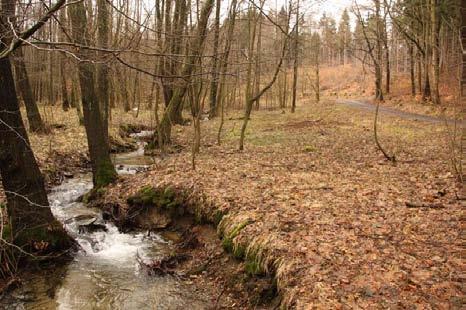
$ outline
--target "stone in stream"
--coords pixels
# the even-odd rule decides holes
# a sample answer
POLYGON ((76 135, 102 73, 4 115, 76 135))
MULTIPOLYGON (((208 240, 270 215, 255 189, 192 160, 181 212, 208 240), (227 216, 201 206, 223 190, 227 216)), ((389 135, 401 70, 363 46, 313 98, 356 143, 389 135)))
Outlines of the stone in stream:
POLYGON ((95 223, 96 220, 95 220, 90 223, 86 224, 82 224, 78 226, 78 232, 79 234, 88 233, 92 233, 96 232, 101 231, 107 232, 108 231, 107 227, 103 224, 95 223))
POLYGON ((63 223, 68 224, 74 222, 78 223, 78 233, 80 234, 87 233, 91 233, 99 231, 107 231, 107 227, 103 224, 99 223, 95 223, 98 219, 96 215, 92 214, 83 214, 68 219, 63 223))
POLYGON ((94 214, 82 214, 70 218, 64 221, 64 224, 69 224, 73 222, 82 222, 81 224, 85 225, 96 221, 97 219, 96 215, 94 214))

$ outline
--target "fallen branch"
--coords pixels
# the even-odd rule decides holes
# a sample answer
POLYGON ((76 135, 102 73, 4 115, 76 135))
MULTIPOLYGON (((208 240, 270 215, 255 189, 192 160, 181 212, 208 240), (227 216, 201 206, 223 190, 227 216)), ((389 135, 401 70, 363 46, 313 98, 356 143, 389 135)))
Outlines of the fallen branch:
POLYGON ((406 202, 405 205, 409 208, 423 208, 438 209, 442 209, 446 207, 443 204, 437 203, 430 204, 422 203, 406 202))

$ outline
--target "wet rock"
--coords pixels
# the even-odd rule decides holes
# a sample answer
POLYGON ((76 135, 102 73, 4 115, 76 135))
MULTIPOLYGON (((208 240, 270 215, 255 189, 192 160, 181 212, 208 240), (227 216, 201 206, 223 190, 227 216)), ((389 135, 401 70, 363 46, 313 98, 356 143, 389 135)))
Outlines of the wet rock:
POLYGON ((96 221, 97 219, 95 215, 96 214, 82 214, 68 219, 64 221, 64 224, 69 224, 73 222, 78 222, 82 225, 84 225, 92 223, 96 221))
POLYGON ((110 212, 104 211, 102 214, 102 218, 104 221, 108 221, 112 219, 112 214, 110 212))
POLYGON ((107 229, 106 225, 97 223, 95 223, 95 219, 93 222, 86 224, 82 224, 78 226, 78 232, 79 234, 88 233, 92 233, 96 232, 101 231, 107 232, 108 229, 107 229))
POLYGON ((64 172, 63 175, 65 178, 73 178, 74 176, 75 175, 70 172, 64 172))

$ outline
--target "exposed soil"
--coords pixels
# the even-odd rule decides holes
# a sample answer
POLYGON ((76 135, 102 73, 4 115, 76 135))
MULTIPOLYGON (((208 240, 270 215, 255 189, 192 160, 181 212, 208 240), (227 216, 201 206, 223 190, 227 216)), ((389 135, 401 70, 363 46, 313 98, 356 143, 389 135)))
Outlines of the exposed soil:
POLYGON ((244 261, 236 258, 225 252, 215 229, 209 224, 195 224, 192 219, 177 220, 175 225, 161 233, 165 238, 172 239, 176 247, 174 256, 183 258, 171 268, 163 269, 158 268, 158 276, 168 273, 173 273, 189 284, 197 285, 198 289, 211 293, 215 292, 212 302, 212 309, 273 309, 277 307, 280 301, 273 278, 267 275, 259 276, 249 275, 246 270, 244 261))

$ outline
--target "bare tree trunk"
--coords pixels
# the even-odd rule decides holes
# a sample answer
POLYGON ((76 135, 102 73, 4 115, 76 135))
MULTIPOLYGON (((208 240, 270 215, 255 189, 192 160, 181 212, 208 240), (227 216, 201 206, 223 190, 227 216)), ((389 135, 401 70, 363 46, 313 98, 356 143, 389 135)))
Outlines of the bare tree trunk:
POLYGON ((417 80, 419 92, 422 92, 422 64, 421 57, 420 53, 417 53, 417 80))
POLYGON ((181 74, 184 78, 181 86, 177 87, 174 92, 166 109, 160 124, 160 130, 162 134, 163 143, 169 143, 171 139, 171 129, 173 122, 172 118, 176 111, 180 106, 187 89, 191 80, 192 73, 194 72, 195 66, 199 59, 199 56, 202 55, 204 42, 207 30, 207 24, 213 6, 214 0, 207 0, 204 4, 201 11, 198 25, 197 34, 191 46, 191 50, 182 69, 181 74))
POLYGON ((411 93, 412 97, 415 97, 416 93, 415 73, 415 62, 414 57, 413 48, 412 44, 409 44, 409 53, 410 71, 410 75, 411 89, 411 93))
MULTIPOLYGON (((86 131, 93 174, 93 179, 94 187, 97 188, 104 186, 114 181, 117 176, 115 169, 110 158, 110 150, 106 139, 104 126, 100 105, 97 94, 94 73, 95 69, 93 64, 88 62, 80 62, 78 65, 79 77, 81 88, 81 97, 84 115, 84 122, 86 131)), ((83 2, 77 2, 68 6, 72 27, 72 35, 76 43, 83 45, 89 45, 89 34, 87 28, 87 22, 86 11, 83 2)), ((84 59, 92 59, 92 53, 85 49, 79 49, 79 55, 84 59)))
POLYGON ((298 40, 299 40, 299 7, 299 0, 297 1, 296 14, 296 23, 295 28, 294 45, 294 49, 293 76, 292 96, 292 100, 291 113, 294 113, 296 108, 297 92, 298 69, 298 61, 299 49, 298 51, 299 44, 298 40))
POLYGON ((40 114, 36 101, 33 95, 31 87, 29 81, 28 75, 24 61, 24 58, 22 48, 16 49, 15 56, 13 62, 15 69, 18 87, 26 108, 27 117, 29 122, 29 127, 30 131, 34 132, 38 132, 44 130, 45 126, 40 114))
POLYGON ((220 146, 221 140, 221 134, 224 123, 224 114, 225 106, 224 108, 225 100, 225 95, 224 97, 225 87, 226 75, 228 67, 228 61, 230 53, 232 41, 232 38, 236 20, 236 14, 237 0, 233 0, 230 6, 228 28, 227 33, 225 39, 225 45, 221 65, 221 80, 218 97, 221 101, 221 118, 217 136, 217 142, 220 146))
MULTIPOLYGON (((7 210, 15 244, 28 251, 45 253, 69 248, 73 244, 72 239, 68 236, 60 223, 54 219, 49 206, 43 178, 36 161, 21 117, 9 57, 0 58, 0 171, 3 187, 7 201, 7 210), (43 249, 41 245, 46 245, 43 249)), ((9 46, 11 35, 8 19, 14 16, 14 0, 2 0, 0 14, 0 52, 2 52, 5 46, 9 46)))
POLYGON ((431 78, 432 82, 431 89, 432 100, 434 104, 440 104, 439 83, 439 67, 440 59, 439 55, 440 53, 439 38, 440 22, 438 16, 438 4, 437 0, 430 0, 431 22, 431 43, 432 49, 431 72, 431 78))
POLYGON ((385 90, 388 95, 390 92, 391 75, 390 60, 390 56, 388 42, 388 38, 386 32, 385 35, 385 42, 384 40, 385 46, 385 71, 386 69, 385 90))
POLYGON ((380 0, 374 0, 375 3, 376 17, 377 36, 376 43, 376 50, 375 73, 375 86, 376 90, 375 95, 375 99, 378 101, 383 101, 384 99, 382 88, 382 71, 381 66, 383 57, 382 54, 382 41, 381 43, 382 29, 380 11, 380 0))
MULTIPOLYGON (((66 74, 66 66, 67 60, 65 55, 61 53, 59 60, 60 58, 60 67, 61 87, 62 107, 64 111, 68 111, 70 107, 70 102, 68 94, 66 74)), ((61 10, 59 13, 59 21, 61 25, 61 27, 65 27, 66 23, 66 10, 61 10)), ((63 33, 63 31, 60 31, 60 39, 64 42, 66 41, 66 37, 63 33)))
MULTIPOLYGON (((256 100, 257 100, 266 92, 272 87, 276 80, 281 68, 286 51, 288 33, 286 33, 284 38, 283 45, 279 61, 275 69, 275 71, 269 83, 253 96, 248 96, 247 101, 245 107, 245 112, 242 126, 240 136, 239 145, 239 149, 241 152, 244 148, 244 142, 246 130, 250 117, 253 105, 256 100)), ((288 15, 287 25, 285 30, 288 31, 290 19, 290 15, 288 15)), ((255 25, 248 31, 255 30, 255 25)), ((251 51, 254 45, 250 43, 251 51)), ((289 11, 289 14, 291 14, 291 7, 289 11)), ((255 36, 251 36, 250 39, 255 36)))
MULTIPOLYGON (((255 92, 258 93, 260 89, 261 77, 261 65, 262 43, 262 18, 259 14, 258 20, 257 41, 256 55, 255 68, 255 92)), ((259 110, 260 106, 260 99, 258 99, 255 104, 256 111, 257 110, 259 110)), ((265 2, 265 1, 261 1, 261 10, 263 6, 265 2)))
POLYGON ((210 88, 210 103, 209 118, 214 118, 217 114, 217 110, 218 80, 218 70, 220 69, 218 65, 217 58, 219 57, 218 53, 219 45, 220 21, 220 16, 221 0, 216 0, 216 11, 214 27, 214 37, 213 48, 212 71, 212 78, 210 88))
MULTIPOLYGON (((109 86, 108 65, 105 63, 100 63, 97 67, 97 80, 98 86, 97 91, 100 105, 102 121, 103 132, 107 145, 109 140, 108 133, 109 105, 109 86)), ((98 47, 105 49, 109 47, 109 20, 110 18, 108 10, 108 3, 104 0, 97 0, 97 7, 98 13, 97 17, 98 37, 98 47)))

